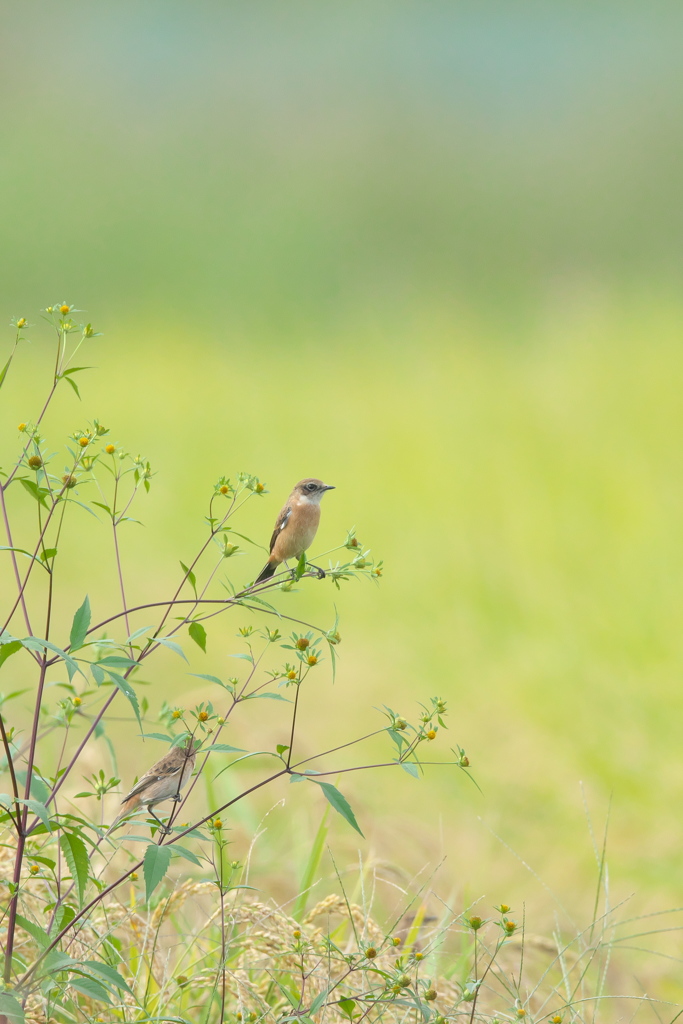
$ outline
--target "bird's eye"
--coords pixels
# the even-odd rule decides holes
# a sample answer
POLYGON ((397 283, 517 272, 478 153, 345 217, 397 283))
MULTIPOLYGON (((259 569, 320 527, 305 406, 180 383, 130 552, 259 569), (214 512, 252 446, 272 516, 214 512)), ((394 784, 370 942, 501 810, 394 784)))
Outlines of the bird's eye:
POLYGON ((313 491, 316 489, 316 485, 313 483, 309 483, 308 485, 307 483, 307 488, 309 491, 313 491))

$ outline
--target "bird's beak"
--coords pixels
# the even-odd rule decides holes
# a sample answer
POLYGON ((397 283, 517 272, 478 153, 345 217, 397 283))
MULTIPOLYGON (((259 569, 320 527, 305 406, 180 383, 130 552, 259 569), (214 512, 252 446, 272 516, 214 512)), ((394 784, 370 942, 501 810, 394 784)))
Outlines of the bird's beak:
POLYGON ((333 489, 335 489, 335 485, 324 485, 324 486, 323 490, 325 491, 333 489))

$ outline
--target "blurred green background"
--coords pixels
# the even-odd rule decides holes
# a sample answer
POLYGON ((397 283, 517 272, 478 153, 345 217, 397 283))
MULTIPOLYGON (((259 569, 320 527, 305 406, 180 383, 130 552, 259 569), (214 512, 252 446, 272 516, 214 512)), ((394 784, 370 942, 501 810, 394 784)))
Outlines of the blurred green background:
MULTIPOLYGON (((681 904, 683 538, 681 299, 683 8, 667 3, 317 3, 33 2, 3 5, 2 279, 4 315, 27 315, 50 301, 77 303, 104 333, 85 360, 101 368, 82 383, 84 402, 63 394, 55 411, 55 432, 97 416, 112 427, 114 439, 149 456, 158 475, 141 514, 147 530, 130 534, 131 589, 156 596, 200 538, 206 495, 217 475, 247 468, 265 480, 271 492, 248 514, 249 533, 267 539, 274 515, 296 478, 317 474, 338 486, 326 499, 319 547, 332 546, 351 525, 387 566, 381 588, 354 584, 337 599, 344 641, 337 685, 323 684, 309 717, 310 744, 373 724, 380 702, 411 714, 415 702, 436 693, 449 698, 451 736, 466 748, 483 793, 448 771, 432 773, 427 784, 386 774, 345 784, 379 858, 409 872, 448 856, 440 876, 456 900, 479 896, 533 908, 535 930, 550 924, 554 907, 542 885, 492 834, 494 830, 566 904, 590 908, 596 871, 580 784, 600 837, 612 799, 609 849, 615 901, 636 892, 636 905, 660 910, 681 904)), ((44 342, 35 341, 0 416, 12 452, 15 422, 35 416, 44 342)), ((286 602, 332 622, 334 593, 322 586, 286 602)), ((303 857, 319 810, 286 792, 300 817, 292 857, 303 857)), ((91 577, 89 560, 67 582, 69 616, 91 577)), ((169 661, 163 696, 185 693, 187 678, 169 661)), ((239 563, 238 581, 256 573, 259 554, 239 563)), ((201 672, 221 668, 211 652, 201 672)), ((140 769, 149 757, 129 750, 140 769)))

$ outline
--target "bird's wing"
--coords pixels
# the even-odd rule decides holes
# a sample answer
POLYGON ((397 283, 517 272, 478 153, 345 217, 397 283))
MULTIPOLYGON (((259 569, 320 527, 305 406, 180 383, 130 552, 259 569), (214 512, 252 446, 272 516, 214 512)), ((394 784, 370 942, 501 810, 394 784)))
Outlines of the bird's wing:
POLYGON ((146 773, 142 776, 134 787, 127 795, 121 803, 125 803, 132 798, 141 794, 152 784, 164 778, 172 778, 180 773, 187 760, 182 751, 183 755, 182 759, 173 758, 166 761, 162 759, 146 773))
POLYGON ((275 525, 270 544, 270 552, 272 553, 274 547, 277 539, 281 532, 285 528, 292 512, 290 505, 284 506, 279 515, 275 525))

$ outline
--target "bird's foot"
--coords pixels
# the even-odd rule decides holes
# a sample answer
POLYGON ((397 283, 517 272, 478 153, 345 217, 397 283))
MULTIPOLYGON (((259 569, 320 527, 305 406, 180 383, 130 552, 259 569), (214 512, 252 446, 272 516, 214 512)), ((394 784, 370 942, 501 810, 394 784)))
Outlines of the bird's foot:
POLYGON ((326 578, 326 572, 320 567, 309 562, 306 568, 315 572, 318 579, 322 579, 326 578))

